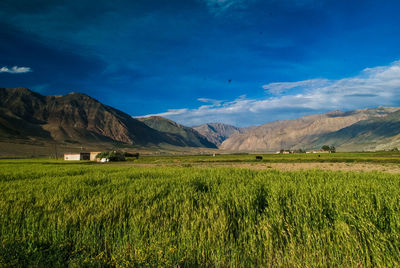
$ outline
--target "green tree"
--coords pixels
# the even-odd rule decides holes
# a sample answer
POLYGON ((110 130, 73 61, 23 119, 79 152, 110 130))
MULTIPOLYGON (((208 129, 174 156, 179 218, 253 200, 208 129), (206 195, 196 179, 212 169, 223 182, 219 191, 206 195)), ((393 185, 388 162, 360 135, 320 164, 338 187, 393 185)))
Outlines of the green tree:
POLYGON ((124 154, 120 152, 114 151, 108 151, 106 152, 102 152, 100 153, 95 157, 100 158, 106 158, 110 160, 108 161, 124 161, 126 160, 124 154))
POLYGON ((328 145, 324 145, 320 148, 325 151, 330 151, 330 146, 328 145))

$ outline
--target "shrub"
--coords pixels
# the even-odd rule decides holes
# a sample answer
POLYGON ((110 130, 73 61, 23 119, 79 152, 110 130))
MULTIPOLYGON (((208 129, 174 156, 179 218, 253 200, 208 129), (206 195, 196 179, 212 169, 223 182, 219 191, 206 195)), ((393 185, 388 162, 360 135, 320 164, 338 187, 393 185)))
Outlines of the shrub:
POLYGON ((100 158, 105 158, 110 160, 108 161, 124 161, 126 160, 124 154, 120 152, 114 151, 110 151, 106 152, 102 152, 100 153, 95 157, 102 159, 100 158))

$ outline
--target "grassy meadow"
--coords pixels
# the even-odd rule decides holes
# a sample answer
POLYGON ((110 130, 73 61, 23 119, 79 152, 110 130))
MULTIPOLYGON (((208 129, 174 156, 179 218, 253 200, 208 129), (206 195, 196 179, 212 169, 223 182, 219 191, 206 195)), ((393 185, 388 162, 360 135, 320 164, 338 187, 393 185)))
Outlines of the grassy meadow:
POLYGON ((303 153, 285 154, 267 154, 263 153, 257 154, 249 154, 245 153, 239 154, 216 154, 213 157, 211 154, 199 155, 183 155, 179 156, 163 155, 149 155, 141 158, 135 163, 167 164, 179 164, 186 163, 190 164, 205 163, 276 163, 354 163, 389 163, 400 164, 400 152, 381 151, 379 152, 356 152, 350 153, 346 152, 332 153, 313 153, 307 154, 303 153), (255 156, 262 156, 263 160, 257 160, 255 156))
MULTIPOLYGON (((42 266, 46 267, 67 266, 116 266, 120 267, 141 266, 192 267, 198 266, 221 267, 283 266, 298 267, 325 266, 400 266, 400 175, 381 172, 353 172, 310 170, 301 171, 257 170, 229 167, 198 168, 190 163, 213 161, 254 161, 254 155, 217 156, 213 157, 208 156, 164 157, 144 157, 134 162, 101 164, 86 162, 69 162, 50 160, 0 160, 0 266, 42 266), (154 163, 148 167, 141 165, 154 163)), ((349 159, 353 161, 380 161, 394 163, 398 155, 348 154, 333 154, 319 157, 304 155, 303 161, 311 161, 307 157, 318 159, 349 159)), ((283 156, 263 155, 262 165, 283 157, 289 161, 299 156, 283 156)))

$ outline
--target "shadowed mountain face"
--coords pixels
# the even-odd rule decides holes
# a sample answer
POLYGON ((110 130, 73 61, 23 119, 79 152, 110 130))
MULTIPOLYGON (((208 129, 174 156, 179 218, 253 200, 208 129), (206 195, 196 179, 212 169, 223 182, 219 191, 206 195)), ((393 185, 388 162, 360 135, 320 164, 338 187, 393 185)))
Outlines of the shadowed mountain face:
POLYGON ((165 118, 157 116, 151 116, 137 119, 144 123, 148 126, 156 130, 167 134, 176 144, 180 144, 180 146, 201 147, 216 148, 215 144, 211 142, 205 137, 192 128, 181 125, 175 122, 165 118))
POLYGON ((129 144, 147 145, 164 143, 173 145, 182 146, 181 142, 168 135, 149 127, 145 124, 118 110, 103 104, 92 98, 84 94, 78 93, 71 93, 66 95, 54 96, 43 96, 24 88, 10 89, 0 88, 0 136, 3 139, 17 138, 26 139, 39 139, 61 141, 71 141, 80 143, 101 141, 108 142, 119 142, 129 144))
POLYGON ((214 144, 219 147, 223 141, 232 136, 236 134, 244 133, 248 129, 236 127, 231 125, 220 123, 209 123, 207 124, 201 124, 203 125, 193 127, 193 130, 194 129, 202 135, 206 137, 208 140, 214 144))
POLYGON ((375 117, 365 120, 360 121, 352 125, 334 132, 325 134, 318 137, 314 142, 315 146, 319 146, 325 144, 331 144, 337 147, 350 150, 376 150, 389 149, 400 146, 400 110, 389 114, 383 117, 375 117))
POLYGON ((19 88, 17 89, 0 89, 0 137, 9 138, 17 137, 19 138, 36 137, 40 138, 51 139, 50 133, 42 128, 42 125, 46 123, 45 118, 49 115, 41 108, 44 107, 46 102, 46 97, 37 94, 26 89, 19 88))
MULTIPOLYGON (((323 135, 328 135, 353 125, 363 120, 374 119, 380 122, 385 117, 390 114, 399 110, 400 108, 386 107, 381 107, 376 109, 364 109, 343 113, 345 112, 336 111, 324 114, 316 114, 296 119, 281 121, 276 121, 259 126, 248 132, 241 134, 232 136, 223 142, 220 148, 228 150, 241 151, 277 151, 283 149, 297 149, 302 148, 306 149, 319 148, 323 144, 336 144, 333 140, 337 138, 333 134, 322 139, 323 135)), ((352 131, 355 133, 357 128, 357 124, 352 131)))

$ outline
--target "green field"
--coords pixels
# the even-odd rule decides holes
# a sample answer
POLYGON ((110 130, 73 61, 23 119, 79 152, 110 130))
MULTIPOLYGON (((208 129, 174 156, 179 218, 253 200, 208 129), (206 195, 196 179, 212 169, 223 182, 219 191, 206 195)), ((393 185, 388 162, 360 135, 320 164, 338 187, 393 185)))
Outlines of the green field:
MULTIPOLYGON (((238 266, 242 267, 261 266, 400 266, 400 175, 380 172, 348 172, 315 170, 290 172, 219 167, 207 168, 193 167, 190 163, 221 161, 254 161, 254 155, 221 156, 154 157, 142 158, 135 162, 103 164, 39 160, 0 160, 0 266, 42 266, 46 267, 63 266, 165 266, 169 267, 218 266, 238 266), (154 163, 152 167, 144 167, 139 164, 154 163), (157 166, 159 162, 176 166, 157 166)), ((303 156, 303 160, 296 160, 297 155, 283 156, 263 155, 263 161, 310 161, 307 156, 316 160, 345 159, 351 161, 378 161, 398 163, 398 155, 348 154, 317 155, 303 156)))
POLYGON ((178 156, 148 156, 142 157, 134 163, 150 163, 163 164, 174 163, 172 164, 181 163, 250 163, 254 162, 259 163, 311 163, 315 162, 326 163, 334 163, 338 162, 353 163, 357 162, 362 163, 393 163, 400 164, 400 152, 380 151, 382 152, 367 152, 345 153, 315 153, 307 154, 303 153, 287 154, 244 154, 216 154, 215 156, 211 155, 196 155, 190 156, 186 155, 178 156), (262 156, 263 160, 257 160, 255 156, 262 156))

